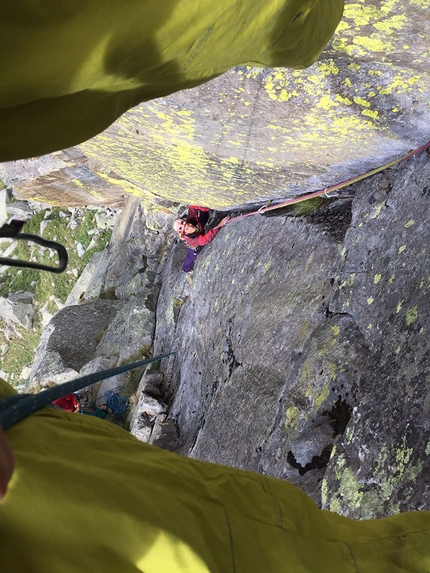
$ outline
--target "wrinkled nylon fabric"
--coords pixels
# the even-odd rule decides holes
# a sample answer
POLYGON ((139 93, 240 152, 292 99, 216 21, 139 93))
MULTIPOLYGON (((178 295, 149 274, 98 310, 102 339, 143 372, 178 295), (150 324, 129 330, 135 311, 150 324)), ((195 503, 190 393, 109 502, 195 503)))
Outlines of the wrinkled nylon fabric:
POLYGON ((333 33, 342 15, 344 0, 187 0, 16 0, 0 4, 1 55, 0 60, 0 161, 35 156, 79 143, 102 131, 128 109, 142 102, 202 83, 237 65, 307 67, 315 61, 333 33))
MULTIPOLYGON (((120 428, 100 420, 46 407, 7 431, 7 436, 15 451, 16 469, 4 500, 0 505, 0 534, 2 573, 25 571, 29 573, 69 573, 118 571, 122 573, 250 573, 263 571, 305 573, 427 573, 430 568, 430 512, 415 512, 381 520, 356 522, 320 509, 304 494, 286 482, 243 471, 189 459, 141 443, 120 428)), ((4 394, 11 391, 4 383, 0 388, 4 394)))

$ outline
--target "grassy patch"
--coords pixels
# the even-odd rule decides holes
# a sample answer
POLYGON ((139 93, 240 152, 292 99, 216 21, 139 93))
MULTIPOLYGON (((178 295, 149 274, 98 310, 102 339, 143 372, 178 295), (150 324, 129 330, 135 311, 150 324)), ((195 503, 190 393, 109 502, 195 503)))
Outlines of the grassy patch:
POLYGON ((321 197, 315 197, 305 201, 295 204, 292 212, 293 216, 298 216, 298 217, 307 215, 315 211, 321 207, 325 203, 325 199, 321 197))
POLYGON ((123 360, 120 365, 125 365, 145 359, 150 357, 151 351, 151 346, 146 345, 144 346, 143 346, 137 351, 126 359, 123 360))
MULTIPOLYGON (((60 275, 31 269, 22 269, 15 267, 9 267, 0 277, 0 296, 7 297, 9 293, 20 291, 29 291, 35 295, 36 308, 40 309, 48 302, 47 311, 53 314, 57 308, 52 298, 58 299, 64 303, 77 280, 93 255, 106 247, 110 239, 111 230, 100 231, 96 236, 87 233, 96 227, 95 212, 87 210, 75 230, 67 227, 70 217, 60 217, 61 208, 55 207, 50 210, 49 215, 45 218, 46 211, 42 211, 34 215, 25 225, 22 232, 30 234, 40 235, 40 229, 42 221, 46 222, 42 238, 62 243, 68 251, 69 261, 67 270, 60 275), (81 244, 85 252, 81 258, 78 253, 77 243, 81 244), (92 241, 91 249, 87 249, 92 241)), ((17 328, 22 338, 17 337, 10 341, 2 334, 0 338, 2 344, 8 344, 9 348, 3 359, 3 369, 10 374, 14 374, 14 382, 17 382, 23 367, 31 365, 41 332, 41 327, 37 325, 33 331, 17 328)), ((29 260, 33 257, 40 263, 56 266, 57 256, 52 257, 52 251, 45 249, 33 243, 28 244, 20 240, 13 253, 14 257, 29 260)), ((41 316, 39 312, 35 323, 40 325, 41 316)), ((10 244, 2 243, 2 252, 10 244)))
POLYGON ((32 330, 29 331, 17 325, 16 330, 20 334, 10 341, 6 339, 3 329, 0 335, 0 344, 8 344, 8 349, 2 360, 2 369, 6 372, 13 375, 12 384, 17 385, 20 381, 19 377, 24 367, 32 364, 34 355, 34 351, 39 341, 43 329, 39 325, 32 330))
MULTIPOLYGON (((43 220, 47 222, 42 238, 59 242, 66 247, 69 257, 68 270, 60 275, 29 269, 20 269, 12 267, 6 270, 1 277, 0 295, 6 297, 9 293, 21 290, 33 292, 36 300, 41 306, 46 303, 51 295, 64 302, 78 278, 91 258, 95 253, 104 249, 109 241, 111 235, 111 231, 101 231, 95 238, 91 249, 87 250, 81 258, 78 253, 77 243, 81 244, 83 248, 87 249, 93 239, 87 232, 95 227, 94 211, 87 211, 76 229, 67 228, 67 219, 59 216, 60 208, 53 208, 49 216, 44 219, 45 211, 41 211, 25 224, 23 232, 40 235, 40 225, 43 220), (73 274, 69 271, 74 268, 73 274)), ((28 260, 32 256, 37 258, 37 261, 44 264, 55 265, 56 259, 51 256, 52 252, 33 244, 28 245, 21 240, 12 255, 28 260)))

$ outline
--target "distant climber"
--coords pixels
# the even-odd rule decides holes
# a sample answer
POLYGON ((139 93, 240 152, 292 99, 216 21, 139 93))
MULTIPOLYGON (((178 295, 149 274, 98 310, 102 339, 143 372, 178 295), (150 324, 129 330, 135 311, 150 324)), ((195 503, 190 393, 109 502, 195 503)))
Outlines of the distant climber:
POLYGON ((59 407, 68 412, 74 413, 75 412, 80 412, 80 403, 76 395, 72 393, 65 396, 56 400, 52 403, 59 407))
POLYGON ((83 414, 94 416, 103 419, 105 418, 108 412, 108 408, 107 404, 101 404, 100 406, 96 407, 97 406, 91 407, 85 407, 82 411, 83 414))
POLYGON ((189 205, 187 217, 176 220, 174 224, 174 229, 178 234, 181 239, 188 247, 187 255, 182 267, 182 270, 187 273, 192 270, 198 254, 204 246, 211 242, 220 230, 229 220, 228 216, 222 219, 220 223, 215 227, 205 232, 204 228, 209 218, 209 209, 205 207, 189 205))

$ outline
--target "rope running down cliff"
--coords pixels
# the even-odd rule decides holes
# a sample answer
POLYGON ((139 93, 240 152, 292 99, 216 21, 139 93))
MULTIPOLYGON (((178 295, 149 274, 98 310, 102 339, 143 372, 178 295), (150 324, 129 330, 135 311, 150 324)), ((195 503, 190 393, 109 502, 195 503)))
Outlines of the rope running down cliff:
POLYGON ((410 158, 430 148, 430 141, 423 145, 401 157, 379 167, 362 174, 353 177, 334 185, 321 190, 299 196, 274 205, 267 204, 259 209, 254 211, 233 217, 227 222, 229 223, 256 214, 261 214, 311 199, 317 197, 324 196, 327 198, 333 198, 328 194, 333 192, 376 174, 400 162, 410 158))

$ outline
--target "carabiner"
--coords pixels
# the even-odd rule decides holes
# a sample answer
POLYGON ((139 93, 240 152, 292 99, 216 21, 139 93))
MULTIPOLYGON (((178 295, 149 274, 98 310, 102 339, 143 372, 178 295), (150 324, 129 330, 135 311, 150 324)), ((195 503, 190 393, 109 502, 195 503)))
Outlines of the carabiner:
POLYGON ((0 257, 0 265, 15 266, 17 267, 30 268, 46 271, 58 274, 62 273, 67 267, 68 259, 68 255, 64 246, 56 242, 44 239, 36 235, 20 233, 20 231, 25 222, 16 220, 12 220, 12 222, 4 225, 0 229, 0 238, 10 238, 16 240, 28 241, 33 242, 42 246, 56 251, 58 255, 59 261, 58 266, 55 267, 47 265, 32 262, 0 257))

